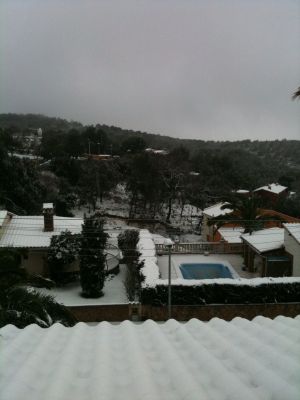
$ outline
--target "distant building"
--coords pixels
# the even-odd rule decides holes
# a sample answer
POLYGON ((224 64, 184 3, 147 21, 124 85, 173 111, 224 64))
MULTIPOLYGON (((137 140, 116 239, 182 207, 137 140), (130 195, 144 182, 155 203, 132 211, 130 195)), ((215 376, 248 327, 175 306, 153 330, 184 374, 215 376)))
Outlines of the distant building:
POLYGON ((147 148, 146 147, 145 152, 150 153, 156 154, 158 155, 162 155, 164 156, 169 154, 168 151, 164 150, 154 149, 150 148, 147 148))
POLYGON ((288 188, 277 183, 273 183, 258 188, 253 191, 254 194, 258 195, 264 199, 269 200, 271 204, 275 204, 279 199, 288 196, 289 192, 288 188))
POLYGON ((232 213, 233 210, 229 209, 222 209, 222 205, 223 206, 227 204, 225 202, 221 202, 206 208, 203 211, 203 215, 201 231, 203 240, 206 241, 215 241, 215 228, 213 225, 209 225, 209 221, 213 218, 221 217, 228 214, 232 213))

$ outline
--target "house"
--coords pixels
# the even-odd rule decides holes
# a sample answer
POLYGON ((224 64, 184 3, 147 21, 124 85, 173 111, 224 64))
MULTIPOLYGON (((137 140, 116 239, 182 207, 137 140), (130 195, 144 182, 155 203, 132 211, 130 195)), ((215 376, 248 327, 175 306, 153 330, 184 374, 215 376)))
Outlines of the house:
POLYGON ((54 215, 53 203, 43 203, 43 215, 33 216, 19 216, 4 210, 0 211, 0 247, 16 249, 20 250, 21 254, 21 266, 31 273, 47 275, 48 271, 46 259, 52 236, 58 235, 63 231, 67 230, 74 234, 80 234, 83 221, 81 218, 60 217, 54 215))
POLYGON ((209 225, 209 221, 213 218, 220 217, 220 218, 225 215, 232 213, 233 210, 229 209, 222 209, 222 205, 223 206, 227 204, 226 202, 221 202, 206 208, 203 211, 202 228, 201 226, 202 239, 205 241, 218 241, 219 238, 215 238, 215 228, 213 225, 209 225))
MULTIPOLYGON (((300 219, 288 215, 274 210, 260 209, 258 211, 261 217, 267 216, 271 219, 261 220, 264 229, 277 227, 282 228, 284 222, 295 223, 300 223, 300 219), (274 219, 271 218, 274 217, 274 219)), ((243 232, 245 228, 238 225, 238 223, 232 224, 234 223, 227 223, 217 230, 214 234, 213 241, 224 241, 232 244, 235 243, 241 243, 241 239, 240 237, 243 232)))
POLYGON ((273 320, 259 316, 250 321, 243 318, 234 318, 230 323, 216 317, 205 323, 194 318, 184 324, 174 320, 158 323, 151 320, 138 324, 128 321, 118 324, 102 322, 93 327, 80 322, 73 327, 67 328, 58 323, 44 330, 33 324, 24 329, 19 329, 12 325, 7 325, 0 329, 0 337, 3 344, 1 349, 0 392, 1 400, 65 400, 69 399, 78 400, 104 399, 109 400, 184 400, 224 399, 239 400, 294 400, 299 399, 300 388, 299 373, 300 369, 299 342, 300 317, 293 318, 278 316, 273 320))
POLYGON ((241 238, 244 244, 244 261, 246 268, 249 272, 254 272, 258 271, 261 276, 288 276, 292 275, 292 260, 286 252, 284 242, 284 228, 273 227, 275 228, 264 229, 250 233, 243 234, 241 238))
POLYGON ((284 228, 284 243, 286 252, 292 257, 293 275, 294 276, 300 276, 300 223, 285 223, 287 224, 283 224, 284 228))
POLYGON ((274 205, 280 198, 284 198, 288 196, 289 192, 288 188, 277 183, 273 183, 258 188, 253 191, 253 193, 270 202, 270 204, 274 205))
POLYGON ((146 148, 145 151, 145 152, 154 154, 159 155, 165 156, 169 154, 168 151, 161 149, 146 148))

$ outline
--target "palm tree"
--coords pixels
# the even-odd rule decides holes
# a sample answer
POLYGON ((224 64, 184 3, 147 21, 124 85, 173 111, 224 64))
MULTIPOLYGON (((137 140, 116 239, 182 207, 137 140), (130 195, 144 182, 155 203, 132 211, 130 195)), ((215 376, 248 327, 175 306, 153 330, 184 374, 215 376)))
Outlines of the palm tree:
POLYGON ((216 217, 209 220, 209 225, 215 225, 216 230, 225 225, 231 223, 235 223, 236 225, 244 227, 244 233, 252 233, 252 232, 263 228, 265 222, 272 220, 281 220, 276 216, 265 213, 262 213, 261 205, 262 203, 260 198, 256 196, 253 195, 245 197, 239 196, 234 196, 229 199, 220 209, 226 210, 224 209, 232 210, 232 213, 226 214, 220 220, 220 217, 216 217))
POLYGON ((0 328, 8 324, 13 324, 19 328, 23 328, 30 324, 36 324, 44 328, 51 326, 53 324, 58 322, 66 326, 72 326, 77 322, 68 309, 62 305, 56 302, 52 296, 42 294, 27 286, 12 286, 2 293, 0 299, 0 328))
POLYGON ((72 326, 76 323, 76 319, 66 307, 56 302, 52 296, 42 294, 35 290, 34 287, 41 287, 52 288, 54 283, 50 280, 37 275, 30 275, 24 270, 19 268, 20 262, 20 257, 17 251, 4 249, 0 251, 0 328, 5 325, 12 324, 19 328, 23 328, 28 325, 34 323, 42 327, 48 327, 54 323, 58 322, 66 326, 72 326))
POLYGON ((293 100, 297 100, 295 99, 300 98, 300 87, 298 87, 298 88, 295 92, 292 97, 293 100))

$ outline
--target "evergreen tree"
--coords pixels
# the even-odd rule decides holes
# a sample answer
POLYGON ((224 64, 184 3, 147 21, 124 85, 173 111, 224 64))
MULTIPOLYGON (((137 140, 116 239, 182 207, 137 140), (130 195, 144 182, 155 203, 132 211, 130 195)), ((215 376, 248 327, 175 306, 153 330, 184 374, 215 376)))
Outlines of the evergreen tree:
POLYGON ((103 289, 105 277, 105 260, 104 251, 106 244, 108 235, 103 231, 103 220, 96 215, 85 219, 82 230, 80 256, 80 278, 82 290, 82 297, 97 298, 103 295, 102 289, 103 289))

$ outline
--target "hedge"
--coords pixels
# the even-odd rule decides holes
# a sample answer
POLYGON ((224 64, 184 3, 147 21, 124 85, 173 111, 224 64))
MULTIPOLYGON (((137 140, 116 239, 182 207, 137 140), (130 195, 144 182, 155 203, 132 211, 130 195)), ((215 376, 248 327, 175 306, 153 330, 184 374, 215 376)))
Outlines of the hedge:
MULTIPOLYGON (((194 286, 172 285, 172 304, 177 305, 194 305, 217 304, 248 304, 271 303, 300 302, 300 282, 284 283, 263 283, 255 286, 249 285, 213 284, 207 284, 194 286)), ((141 292, 141 303, 157 306, 166 305, 168 297, 168 285, 158 285, 154 287, 144 287, 141 292)))

